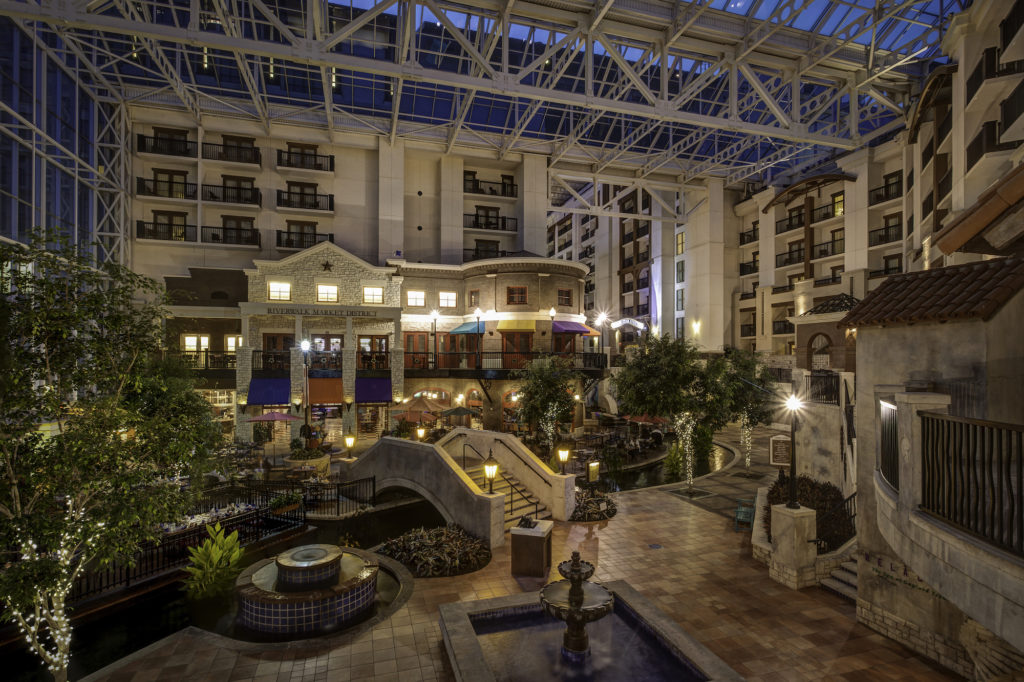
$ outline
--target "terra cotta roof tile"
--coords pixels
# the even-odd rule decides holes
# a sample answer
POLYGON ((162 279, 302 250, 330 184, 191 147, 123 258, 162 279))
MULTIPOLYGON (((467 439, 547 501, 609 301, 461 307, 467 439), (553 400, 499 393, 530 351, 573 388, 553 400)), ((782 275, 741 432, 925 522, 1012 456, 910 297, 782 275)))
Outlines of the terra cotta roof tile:
POLYGON ((840 322, 840 326, 851 327, 920 322, 937 322, 975 318, 987 320, 1024 286, 1024 258, 1012 257, 889 276, 878 288, 871 292, 840 322))

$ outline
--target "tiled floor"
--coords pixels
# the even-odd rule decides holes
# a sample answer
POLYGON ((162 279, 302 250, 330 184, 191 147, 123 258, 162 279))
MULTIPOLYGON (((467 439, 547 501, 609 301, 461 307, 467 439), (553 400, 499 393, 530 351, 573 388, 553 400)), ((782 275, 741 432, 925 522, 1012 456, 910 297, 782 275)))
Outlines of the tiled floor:
MULTIPOLYGON (((573 549, 597 565, 596 580, 625 579, 749 680, 939 680, 959 678, 855 622, 854 605, 817 587, 795 592, 770 580, 766 569, 751 559, 749 532, 734 532, 730 512, 736 497, 752 497, 758 482, 731 475, 742 470, 742 459, 735 467, 698 481, 698 486, 715 494, 692 503, 658 488, 617 494, 619 514, 610 521, 592 524, 556 523, 554 534, 555 560, 567 558, 573 549)), ((251 644, 227 646, 195 629, 179 632, 143 656, 126 662, 96 679, 120 682, 158 680, 219 681, 223 680, 298 681, 398 680, 451 680, 438 623, 439 603, 486 598, 539 589, 544 580, 511 578, 508 546, 497 549, 490 565, 476 573, 461 577, 417 580, 412 597, 393 617, 348 642, 325 647, 309 640, 288 649, 270 649, 251 644)), ((762 431, 755 440, 755 470, 769 472, 764 453, 770 431, 762 431)), ((737 433, 727 429, 720 440, 737 444, 737 433)))

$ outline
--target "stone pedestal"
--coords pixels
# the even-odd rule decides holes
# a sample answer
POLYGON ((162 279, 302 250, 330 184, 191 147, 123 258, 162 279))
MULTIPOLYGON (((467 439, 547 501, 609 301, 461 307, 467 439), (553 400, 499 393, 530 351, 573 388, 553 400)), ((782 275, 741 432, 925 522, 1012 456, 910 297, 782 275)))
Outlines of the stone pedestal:
POLYGON ((510 529, 511 553, 511 574, 516 575, 547 578, 550 569, 552 552, 552 536, 553 522, 549 520, 538 520, 533 528, 526 528, 514 527, 510 529))
POLYGON ((771 506, 771 530, 773 550, 769 567, 770 575, 772 579, 793 589, 798 589, 816 584, 815 563, 817 554, 816 545, 812 541, 816 536, 816 513, 814 509, 803 507, 793 510, 782 504, 771 506))

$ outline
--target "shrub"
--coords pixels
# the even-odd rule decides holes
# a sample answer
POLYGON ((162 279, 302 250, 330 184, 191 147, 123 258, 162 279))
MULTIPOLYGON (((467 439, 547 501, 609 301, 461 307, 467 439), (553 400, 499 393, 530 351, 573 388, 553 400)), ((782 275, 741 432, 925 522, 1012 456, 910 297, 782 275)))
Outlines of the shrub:
MULTIPOLYGON (((805 475, 799 475, 797 479, 797 499, 801 506, 812 508, 817 512, 817 518, 821 519, 823 515, 840 505, 844 500, 841 490, 832 483, 819 481, 805 475)), ((816 535, 818 539, 830 541, 833 547, 838 547, 855 535, 854 521, 843 513, 832 517, 832 522, 828 523, 828 527, 818 526, 816 535)), ((770 542, 771 540, 771 505, 787 503, 789 496, 789 480, 785 477, 782 481, 776 480, 769 490, 767 504, 763 510, 764 526, 770 542)))
POLYGON ((608 495, 602 492, 584 489, 577 490, 575 508, 569 520, 579 522, 586 522, 606 520, 614 516, 617 512, 617 506, 608 495))
POLYGON ((291 491, 275 497, 270 500, 269 506, 271 510, 279 509, 293 505, 298 504, 302 502, 302 494, 296 491, 291 491))
POLYGON ((200 599, 220 597, 228 593, 241 569, 240 564, 243 552, 238 539, 238 532, 234 531, 226 536, 219 523, 206 527, 209 537, 200 546, 187 548, 191 558, 190 564, 184 569, 188 574, 184 581, 185 591, 190 599, 200 599))
POLYGON ((383 544, 377 551, 402 563, 417 577, 455 576, 475 571, 487 565, 491 558, 491 553, 484 541, 471 535, 457 525, 451 524, 445 527, 430 529, 419 528, 408 532, 383 544))

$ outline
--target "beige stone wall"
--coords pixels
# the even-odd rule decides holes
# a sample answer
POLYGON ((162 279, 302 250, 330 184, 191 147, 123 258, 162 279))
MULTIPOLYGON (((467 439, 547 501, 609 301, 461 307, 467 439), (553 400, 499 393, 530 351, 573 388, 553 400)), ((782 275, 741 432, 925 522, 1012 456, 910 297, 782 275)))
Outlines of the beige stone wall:
POLYGON ((338 305, 363 306, 363 286, 376 285, 383 287, 383 307, 400 307, 401 278, 394 276, 394 268, 376 268, 342 251, 333 245, 326 242, 303 252, 276 262, 259 261, 256 269, 246 271, 248 278, 248 302, 274 303, 268 300, 268 283, 275 279, 291 282, 291 303, 316 303, 316 284, 337 284, 340 288, 338 305), (330 270, 324 269, 324 263, 330 263, 330 270))

